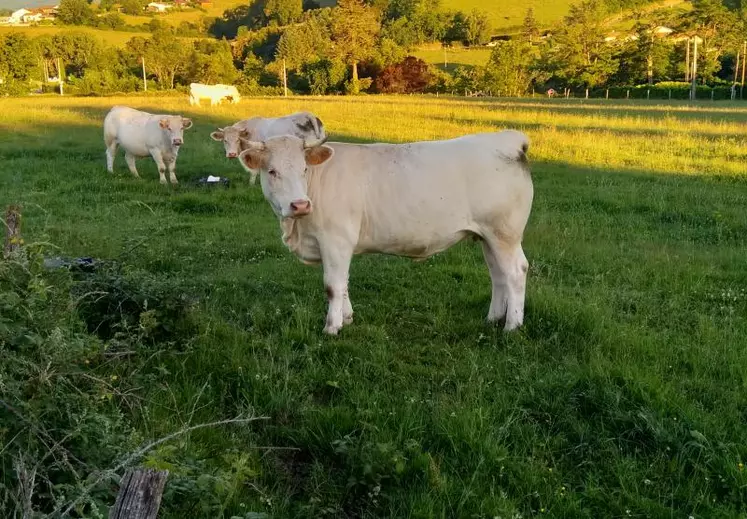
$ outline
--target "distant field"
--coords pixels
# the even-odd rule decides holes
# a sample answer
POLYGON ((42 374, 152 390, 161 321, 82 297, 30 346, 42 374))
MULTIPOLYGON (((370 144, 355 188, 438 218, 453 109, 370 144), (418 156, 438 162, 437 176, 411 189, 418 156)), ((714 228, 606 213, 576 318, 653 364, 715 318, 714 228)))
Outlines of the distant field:
POLYGON ((487 12, 490 17, 494 30, 502 30, 520 27, 527 11, 530 7, 534 8, 535 15, 540 25, 547 26, 561 19, 567 12, 574 0, 531 0, 508 2, 509 1, 486 2, 482 0, 443 0, 443 9, 469 11, 476 9, 487 12))
MULTIPOLYGON (((204 16, 213 17, 221 17, 225 10, 248 3, 244 0, 212 0, 213 6, 204 10, 199 9, 187 8, 179 10, 172 10, 165 14, 154 15, 155 18, 165 21, 173 25, 177 25, 185 21, 195 23, 204 16)), ((142 16, 122 15, 126 23, 132 25, 137 25, 149 22, 152 18, 149 16, 142 16)))
MULTIPOLYGON (((54 34, 62 32, 83 32, 92 36, 107 45, 122 47, 134 36, 149 38, 151 33, 141 32, 129 32, 104 30, 87 27, 53 26, 21 27, 6 27, 0 26, 0 35, 16 31, 23 32, 32 38, 38 36, 48 34, 54 34)), ((180 39, 186 42, 191 42, 196 40, 197 38, 184 37, 180 39)))
MULTIPOLYGON (((146 466, 169 469, 161 519, 250 517, 471 518, 742 518, 747 504, 747 304, 745 258, 747 187, 744 103, 666 103, 545 100, 474 100, 421 97, 248 98, 236 106, 192 107, 185 96, 170 98, 0 98, 0 205, 22 203, 24 238, 55 245, 52 254, 120 260, 143 294, 169 294, 195 302, 188 327, 147 299, 134 334, 165 321, 165 334, 141 344, 129 334, 100 349, 136 342, 118 357, 98 353, 60 365, 33 365, 39 391, 55 391, 57 379, 71 374, 101 383, 89 404, 119 411, 133 427, 132 449, 183 427, 253 413, 268 419, 258 423, 207 428, 166 442, 145 457, 146 466), (284 114, 310 109, 324 121, 332 140, 405 142, 517 127, 529 134, 535 201, 523 244, 530 263, 525 326, 510 336, 485 325, 491 284, 479 245, 468 241, 421 263, 393 257, 365 256, 354 259, 349 283, 356 321, 336 338, 322 336, 325 302, 321 269, 300 264, 281 243, 279 226, 260 190, 208 135, 212 130, 241 118, 284 114), (114 103, 193 117, 177 167, 180 187, 161 187, 152 160, 139 161, 141 180, 131 178, 119 154, 113 176, 106 173, 101 127, 104 114, 114 103), (231 188, 198 188, 192 181, 209 174, 232 178, 231 188)), ((76 459, 102 461, 119 454, 93 450, 76 437, 59 440, 76 459)), ((106 480, 96 495, 100 502, 113 503, 114 480, 106 480)), ((44 284, 27 289, 45 295, 44 284)))
POLYGON ((61 32, 83 32, 93 36, 102 42, 108 44, 122 47, 131 38, 135 36, 146 37, 150 35, 142 32, 128 32, 103 30, 87 27, 55 26, 40 26, 16 27, 0 26, 0 34, 5 34, 13 32, 22 32, 26 34, 30 37, 34 37, 47 34, 55 34, 61 32))
POLYGON ((490 56, 491 52, 491 48, 465 48, 458 47, 450 49, 438 49, 418 50, 413 53, 413 55, 429 63, 439 66, 442 70, 453 71, 460 66, 482 66, 486 64, 490 56))

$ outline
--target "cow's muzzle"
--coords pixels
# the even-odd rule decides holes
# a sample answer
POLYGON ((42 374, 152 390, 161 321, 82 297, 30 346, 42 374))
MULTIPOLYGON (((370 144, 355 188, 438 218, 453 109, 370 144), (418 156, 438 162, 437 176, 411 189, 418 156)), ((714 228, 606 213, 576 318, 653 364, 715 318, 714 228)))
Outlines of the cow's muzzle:
POLYGON ((181 146, 183 143, 184 142, 180 139, 173 139, 172 142, 174 146, 181 146))
POLYGON ((293 218, 297 218, 305 216, 311 213, 312 209, 311 202, 308 200, 296 200, 290 203, 291 215, 293 218))
POLYGON ((238 154, 234 152, 230 152, 226 154, 227 159, 228 158, 237 158, 238 156, 238 154))

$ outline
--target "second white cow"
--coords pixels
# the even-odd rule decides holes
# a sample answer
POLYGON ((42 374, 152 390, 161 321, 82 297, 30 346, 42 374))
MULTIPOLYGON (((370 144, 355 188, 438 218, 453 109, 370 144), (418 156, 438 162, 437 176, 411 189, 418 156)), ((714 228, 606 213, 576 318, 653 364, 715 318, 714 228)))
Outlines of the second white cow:
POLYGON ((136 158, 151 156, 157 164, 161 184, 167 184, 165 173, 168 167, 171 184, 178 184, 175 172, 175 166, 179 150, 183 142, 183 131, 192 127, 192 120, 178 115, 155 115, 123 106, 114 106, 104 119, 104 139, 106 147, 107 169, 112 174, 117 147, 121 145, 125 151, 125 159, 131 172, 135 177, 139 177, 136 167, 136 158))
POLYGON ((212 107, 224 99, 229 99, 235 104, 239 102, 241 98, 236 86, 220 84, 210 85, 196 83, 190 83, 190 105, 199 105, 201 99, 209 99, 212 107))
POLYGON ((521 326, 523 320, 528 263, 521 244, 533 201, 533 186, 526 156, 529 142, 525 134, 513 130, 465 136, 451 140, 394 144, 360 144, 305 142, 294 136, 272 137, 263 142, 252 142, 240 155, 241 164, 249 171, 259 171, 263 193, 280 220, 283 242, 305 263, 321 263, 329 303, 324 332, 336 335, 343 325, 352 322, 353 311, 348 292, 348 274, 352 255, 364 253, 380 253, 424 259, 443 251, 467 237, 480 239, 492 282, 492 296, 488 318, 490 322, 505 320, 504 330, 509 331, 521 326))
MULTIPOLYGON (((273 118, 256 117, 241 121, 211 133, 211 138, 216 141, 223 142, 227 158, 236 158, 246 147, 245 143, 253 141, 262 141, 271 137, 283 135, 293 135, 302 139, 312 139, 321 143, 327 140, 327 133, 321 120, 311 112, 298 112, 289 115, 273 118)), ((250 182, 255 183, 257 173, 252 171, 250 182)))

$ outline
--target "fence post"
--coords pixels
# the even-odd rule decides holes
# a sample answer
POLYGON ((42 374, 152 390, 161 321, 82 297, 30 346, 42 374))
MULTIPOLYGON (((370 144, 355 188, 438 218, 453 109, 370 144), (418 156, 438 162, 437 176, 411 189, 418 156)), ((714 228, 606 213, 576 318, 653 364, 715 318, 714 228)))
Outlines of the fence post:
POLYGON ((626 92, 626 99, 629 99, 630 95, 630 91, 629 88, 626 92))
POLYGON ((589 90, 590 89, 586 88, 585 93, 585 98, 588 99, 589 97, 589 90))
POLYGON ((4 250, 4 255, 6 258, 11 256, 18 251, 22 244, 21 233, 21 208, 17 205, 11 205, 7 208, 5 218, 6 232, 4 250))
POLYGON ((647 100, 650 100, 650 89, 647 89, 647 100))
POLYGON ((129 469, 122 479, 120 489, 114 505, 109 512, 109 519, 155 519, 158 513, 165 484, 169 471, 159 471, 151 469, 129 469))
POLYGON ((672 94, 671 89, 668 90, 668 95, 670 101, 672 98, 672 94))
POLYGON ((715 92, 712 88, 711 93, 711 101, 714 101, 715 100, 714 97, 715 92))
POLYGON ((607 88, 606 90, 605 99, 609 99, 609 89, 607 88))

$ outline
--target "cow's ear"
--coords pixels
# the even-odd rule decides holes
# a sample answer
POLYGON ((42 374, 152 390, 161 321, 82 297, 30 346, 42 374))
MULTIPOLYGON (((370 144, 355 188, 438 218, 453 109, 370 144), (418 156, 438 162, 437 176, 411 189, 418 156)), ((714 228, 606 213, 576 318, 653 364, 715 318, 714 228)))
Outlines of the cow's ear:
POLYGON ((248 130, 244 129, 242 129, 239 134, 240 139, 250 140, 250 134, 248 130))
POLYGON ((182 118, 182 121, 183 129, 188 129, 192 127, 193 123, 191 119, 187 118, 182 118))
POLYGON ((169 120, 166 118, 162 118, 159 122, 159 126, 163 129, 169 129, 169 120))
POLYGON ((265 153, 263 150, 255 149, 247 149, 239 154, 239 160, 242 165, 247 171, 252 172, 258 171, 261 167, 264 159, 265 153))
POLYGON ((216 141, 220 142, 224 140, 224 135, 223 131, 218 130, 220 131, 215 131, 210 134, 211 138, 216 141))
POLYGON ((316 166, 321 164, 325 162, 331 158, 334 153, 333 149, 325 145, 321 145, 305 150, 305 159, 307 164, 311 166, 316 166))

